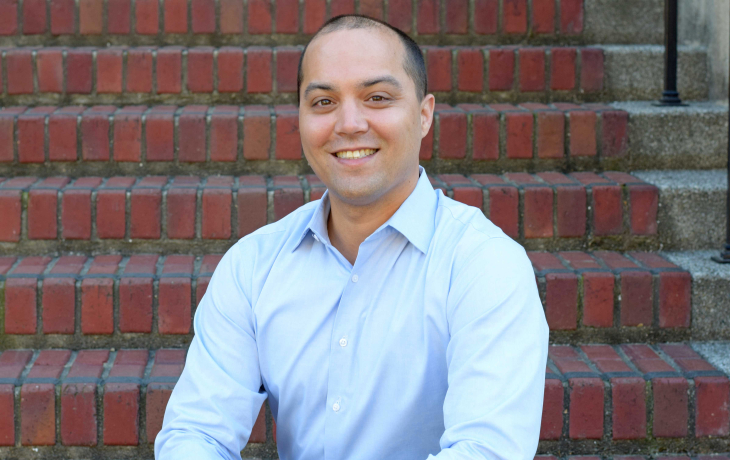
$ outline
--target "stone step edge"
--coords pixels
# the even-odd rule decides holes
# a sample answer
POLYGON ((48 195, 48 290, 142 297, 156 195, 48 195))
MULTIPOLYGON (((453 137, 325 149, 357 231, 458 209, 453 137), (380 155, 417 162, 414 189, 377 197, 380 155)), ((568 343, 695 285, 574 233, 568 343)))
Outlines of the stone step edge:
MULTIPOLYGON (((304 204, 319 199, 326 189, 316 175, 304 176, 210 176, 202 179, 196 176, 147 176, 83 177, 76 179, 60 176, 42 179, 30 176, 8 178, 0 177, 0 211, 5 216, 0 225, 0 242, 21 243, 35 240, 84 241, 123 240, 127 242, 157 240, 234 240, 283 217, 304 204)), ((558 240, 564 238, 599 240, 604 237, 614 239, 649 238, 657 236, 657 215, 660 197, 658 188, 627 173, 609 171, 604 173, 582 172, 564 174, 556 172, 522 173, 460 175, 448 174, 429 176, 433 186, 454 199, 479 209, 509 236, 516 239, 558 240)))
MULTIPOLYGON (((0 292, 4 299, 4 339, 13 339, 13 346, 33 346, 34 340, 56 334, 54 341, 63 345, 64 336, 71 342, 84 336, 123 344, 131 333, 186 339, 192 332, 192 320, 196 307, 202 298, 221 255, 174 255, 138 254, 126 257, 120 255, 0 257, 0 292)), ((690 273, 656 253, 642 252, 621 253, 605 251, 588 252, 568 251, 555 253, 529 251, 548 324, 552 332, 569 332, 632 331, 640 334, 658 330, 681 337, 690 332, 692 281, 690 273)))
POLYGON ((253 36, 274 34, 311 36, 329 17, 356 12, 383 20, 413 35, 438 35, 445 34, 478 36, 483 35, 510 34, 519 37, 539 35, 572 37, 581 35, 584 28, 584 4, 583 0, 545 1, 540 8, 534 8, 528 16, 527 0, 520 1, 507 8, 499 6, 503 1, 476 2, 473 6, 468 0, 445 1, 440 9, 439 1, 417 2, 415 6, 413 0, 390 0, 386 12, 383 0, 360 3, 357 10, 354 0, 319 0, 303 2, 300 7, 298 0, 278 0, 274 6, 268 0, 232 1, 209 0, 205 1, 175 0, 145 2, 132 10, 130 1, 111 1, 104 16, 104 1, 98 0, 80 3, 47 0, 24 3, 20 9, 16 3, 10 3, 1 10, 8 18, 0 26, 0 36, 17 37, 40 35, 49 38, 57 36, 123 36, 132 34, 175 37, 195 35, 223 36, 243 34, 253 36))
MULTIPOLYGON (((728 438, 730 427, 728 408, 730 381, 685 343, 653 345, 637 344, 616 346, 586 345, 578 347, 551 345, 546 373, 545 392, 540 440, 547 441, 601 440, 611 442, 630 440, 641 442, 670 438, 690 444, 711 438, 728 438)), ((44 350, 6 350, 0 356, 0 439, 0 445, 10 446, 61 445, 113 445, 142 446, 153 442, 161 426, 165 406, 184 365, 186 349, 125 349, 117 350, 99 349, 75 351, 60 349, 44 350)), ((273 424, 272 441, 276 442, 276 429, 270 414, 262 406, 249 443, 267 443, 266 418, 273 424)))

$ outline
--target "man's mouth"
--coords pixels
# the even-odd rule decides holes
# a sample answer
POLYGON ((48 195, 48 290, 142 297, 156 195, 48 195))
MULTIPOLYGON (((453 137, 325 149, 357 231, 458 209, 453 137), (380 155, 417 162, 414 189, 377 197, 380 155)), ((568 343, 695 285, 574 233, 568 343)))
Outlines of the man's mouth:
POLYGON ((379 149, 362 149, 358 150, 352 150, 336 152, 335 154, 338 158, 349 159, 357 159, 366 157, 376 153, 379 149))

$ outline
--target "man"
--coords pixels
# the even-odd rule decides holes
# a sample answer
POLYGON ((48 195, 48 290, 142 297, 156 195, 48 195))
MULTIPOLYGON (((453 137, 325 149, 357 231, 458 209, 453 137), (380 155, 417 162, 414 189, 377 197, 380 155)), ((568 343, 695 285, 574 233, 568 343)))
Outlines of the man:
POLYGON ((223 257, 196 312, 195 333, 184 370, 172 394, 155 447, 157 459, 235 459, 245 445, 262 403, 267 397, 277 425, 278 452, 281 460, 470 459, 532 460, 538 442, 548 341, 548 331, 531 267, 524 250, 485 218, 481 212, 435 192, 418 161, 421 139, 430 131, 435 98, 426 92, 425 69, 418 45, 400 31, 368 18, 348 16, 331 19, 312 39, 301 58, 299 77, 300 131, 303 150, 313 170, 328 188, 322 199, 305 205, 284 218, 241 239, 223 257))

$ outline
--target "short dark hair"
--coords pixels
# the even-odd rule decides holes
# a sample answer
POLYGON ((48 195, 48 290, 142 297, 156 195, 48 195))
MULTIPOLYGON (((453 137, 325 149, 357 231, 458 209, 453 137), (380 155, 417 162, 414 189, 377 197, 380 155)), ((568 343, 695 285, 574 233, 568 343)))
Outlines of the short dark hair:
POLYGON ((299 106, 301 86, 303 80, 302 63, 308 46, 318 35, 341 30, 384 27, 396 33, 404 47, 405 51, 404 70, 415 84, 417 99, 422 100, 426 96, 427 86, 427 77, 424 59, 419 45, 405 33, 385 22, 366 16, 354 14, 336 16, 327 21, 314 35, 304 49, 299 59, 297 77, 297 106, 299 106))

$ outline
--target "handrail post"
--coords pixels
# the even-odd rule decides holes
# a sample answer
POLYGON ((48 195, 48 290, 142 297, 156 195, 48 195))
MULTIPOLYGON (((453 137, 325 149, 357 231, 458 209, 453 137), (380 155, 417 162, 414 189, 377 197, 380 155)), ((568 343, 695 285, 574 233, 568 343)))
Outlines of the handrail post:
POLYGON ((684 105, 679 97, 677 89, 677 47, 678 25, 678 0, 665 0, 664 24, 665 30, 665 65, 664 90, 662 93, 662 98, 658 101, 658 105, 667 106, 679 106, 684 105))

